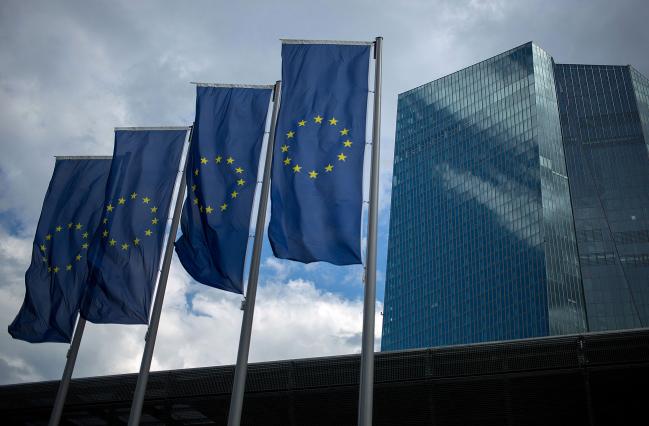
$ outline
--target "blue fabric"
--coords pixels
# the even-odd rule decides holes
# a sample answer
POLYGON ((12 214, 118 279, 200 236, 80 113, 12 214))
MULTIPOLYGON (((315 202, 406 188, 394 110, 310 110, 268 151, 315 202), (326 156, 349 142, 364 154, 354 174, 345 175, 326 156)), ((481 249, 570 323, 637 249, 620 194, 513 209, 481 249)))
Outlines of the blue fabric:
POLYGON ((272 205, 268 235, 275 256, 307 263, 321 260, 340 265, 361 263, 360 228, 362 205, 362 182, 368 85, 368 74, 370 46, 344 45, 285 44, 282 48, 282 97, 277 129, 273 162, 271 199, 272 205))
POLYGON ((105 189, 111 161, 102 159, 57 160, 44 201, 34 241, 31 264, 25 275, 26 291, 24 302, 17 316, 8 329, 12 337, 34 343, 43 342, 70 342, 84 289, 87 273, 87 254, 90 240, 100 221, 104 199, 105 189))
POLYGON ((107 184, 102 220, 91 244, 89 256, 89 274, 87 290, 81 307, 81 316, 95 323, 146 324, 156 282, 174 184, 178 176, 179 164, 187 132, 185 128, 164 130, 116 130, 113 159, 107 184))
POLYGON ((271 89, 197 87, 196 116, 187 172, 188 196, 184 206, 181 225, 183 234, 176 242, 176 251, 185 269, 197 281, 213 287, 237 293, 243 293, 243 275, 250 219, 256 184, 258 165, 270 97, 271 89))

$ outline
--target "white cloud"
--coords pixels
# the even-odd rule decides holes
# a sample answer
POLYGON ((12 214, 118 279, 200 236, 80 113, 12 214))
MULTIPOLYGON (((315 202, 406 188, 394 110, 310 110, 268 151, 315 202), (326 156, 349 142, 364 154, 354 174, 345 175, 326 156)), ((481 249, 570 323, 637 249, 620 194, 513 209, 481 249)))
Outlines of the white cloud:
MULTIPOLYGON (((264 261, 263 266, 269 270, 273 274, 274 280, 278 280, 281 281, 285 280, 294 269, 295 263, 289 261, 283 260, 273 257, 267 257, 264 261)), ((304 268, 310 267, 315 264, 306 264, 304 268)))

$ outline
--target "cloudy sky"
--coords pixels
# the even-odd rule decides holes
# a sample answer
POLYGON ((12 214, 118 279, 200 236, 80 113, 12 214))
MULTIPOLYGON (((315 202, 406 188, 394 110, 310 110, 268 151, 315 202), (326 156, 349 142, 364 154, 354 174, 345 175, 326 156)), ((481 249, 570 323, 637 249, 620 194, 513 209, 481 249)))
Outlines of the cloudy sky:
MULTIPOLYGON (((32 240, 56 155, 111 155, 114 126, 190 125, 194 118, 194 88, 189 81, 269 84, 280 78, 280 38, 370 40, 381 34, 384 38, 384 62, 381 196, 376 345, 379 345, 386 256, 397 94, 533 39, 562 63, 630 64, 649 77, 649 4, 644 0, 536 1, 532 0, 484 1, 477 0, 272 2, 268 1, 135 1, 41 1, 6 0, 0 3, 0 270, 0 322, 5 328, 16 315, 24 296, 24 273, 30 261, 32 240)), ((335 268, 324 264, 306 265, 273 259, 267 244, 264 249, 250 360, 257 361, 359 352, 362 311, 361 267, 335 268)), ((241 318, 240 297, 194 283, 174 259, 152 368, 165 369, 227 364, 235 361, 241 318)), ((145 326, 87 325, 75 371, 77 377, 138 371, 145 326)), ((29 344, 14 340, 5 332, 0 333, 0 384, 60 378, 67 344, 29 344)))

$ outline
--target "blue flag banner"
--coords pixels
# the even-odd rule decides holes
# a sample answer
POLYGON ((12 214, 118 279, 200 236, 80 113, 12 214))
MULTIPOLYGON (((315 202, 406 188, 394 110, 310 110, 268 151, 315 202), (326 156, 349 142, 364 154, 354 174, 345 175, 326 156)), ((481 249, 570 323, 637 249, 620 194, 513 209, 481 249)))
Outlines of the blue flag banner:
POLYGON ((44 201, 34 241, 31 264, 25 275, 26 293, 23 304, 17 316, 8 329, 12 337, 34 343, 43 342, 70 342, 86 282, 87 268, 86 260, 90 240, 100 222, 104 200, 105 189, 111 163, 110 158, 59 158, 56 162, 53 174, 44 201))
POLYGON ((370 43, 354 45, 330 44, 286 44, 282 45, 282 96, 277 128, 272 174, 271 213, 268 235, 275 256, 307 263, 321 261, 342 265, 361 263, 360 228, 362 209, 362 184, 365 137, 370 43))
POLYGON ((113 159, 107 184, 101 221, 90 245, 88 283, 81 307, 81 315, 89 321, 97 323, 146 324, 157 278, 164 240, 165 230, 175 183, 178 176, 180 161, 188 133, 188 128, 134 129, 116 130, 113 159))
POLYGON ((255 191, 259 159, 272 87, 219 87, 197 86, 197 94, 195 123, 187 171, 188 194, 182 216, 182 235, 176 242, 175 247, 180 260, 187 272, 197 281, 213 287, 237 293, 243 293, 243 276, 251 213, 255 191))

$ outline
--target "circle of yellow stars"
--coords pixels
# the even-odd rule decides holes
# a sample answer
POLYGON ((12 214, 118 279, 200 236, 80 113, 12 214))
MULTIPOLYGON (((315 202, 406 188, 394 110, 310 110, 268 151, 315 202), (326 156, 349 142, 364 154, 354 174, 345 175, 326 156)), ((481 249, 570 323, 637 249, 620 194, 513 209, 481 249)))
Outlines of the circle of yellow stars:
POLYGON ((85 251, 88 250, 89 244, 88 242, 90 234, 83 223, 74 221, 66 224, 61 224, 56 226, 49 232, 45 235, 44 240, 39 245, 39 250, 43 263, 47 266, 49 274, 57 274, 63 271, 72 271, 74 267, 84 258, 85 251), (83 242, 80 249, 75 256, 66 263, 61 265, 51 264, 51 260, 48 256, 48 253, 51 253, 51 245, 55 239, 59 239, 66 235, 70 237, 71 233, 80 233, 83 242))
POLYGON ((327 174, 333 172, 334 168, 338 165, 345 162, 348 156, 348 153, 353 144, 350 133, 350 129, 343 126, 339 126, 339 120, 332 116, 329 120, 318 114, 310 120, 302 119, 297 122, 296 130, 291 129, 285 135, 285 141, 281 147, 282 162, 284 166, 291 169, 295 175, 302 173, 303 166, 301 165, 291 157, 291 145, 296 142, 296 137, 299 129, 308 125, 324 126, 335 127, 339 133, 341 140, 341 146, 335 160, 328 162, 319 169, 306 170, 309 179, 316 181, 321 174, 327 174))
MULTIPOLYGON (((197 194, 198 186, 195 182, 191 185, 192 193, 191 197, 193 205, 202 213, 209 215, 213 214, 215 211, 226 212, 230 206, 227 202, 232 202, 240 195, 240 191, 244 188, 246 184, 244 168, 235 164, 235 159, 231 156, 225 157, 221 155, 216 155, 212 162, 206 157, 200 157, 200 167, 213 165, 229 167, 233 171, 237 177, 235 188, 230 193, 226 195, 226 199, 222 204, 213 206, 202 201, 197 194)), ((198 178, 201 172, 200 168, 195 168, 192 172, 193 176, 198 178)))
POLYGON ((156 226, 162 223, 157 216, 158 208, 150 197, 141 195, 136 192, 133 192, 125 196, 120 196, 115 203, 110 202, 105 207, 104 215, 101 225, 102 229, 100 233, 101 239, 109 246, 124 251, 140 246, 143 240, 148 239, 153 236, 156 226), (118 241, 110 234, 110 216, 115 215, 119 209, 125 207, 127 203, 139 203, 151 214, 151 218, 146 220, 150 221, 145 227, 141 234, 135 235, 131 240, 118 241))

